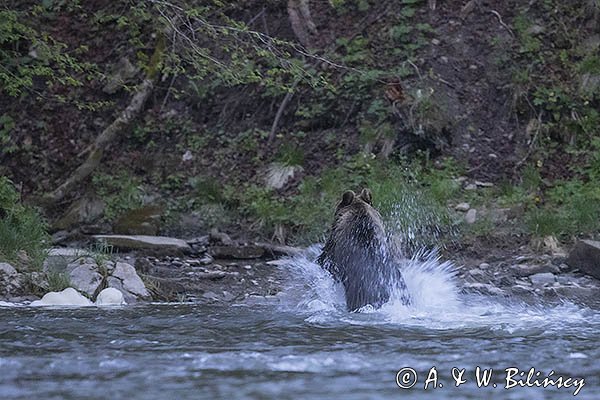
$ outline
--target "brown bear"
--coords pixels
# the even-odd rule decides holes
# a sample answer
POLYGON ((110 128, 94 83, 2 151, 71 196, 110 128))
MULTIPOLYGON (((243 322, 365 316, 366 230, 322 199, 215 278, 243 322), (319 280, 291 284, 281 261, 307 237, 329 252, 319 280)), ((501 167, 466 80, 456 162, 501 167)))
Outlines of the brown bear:
POLYGON ((378 308, 389 300, 392 291, 399 290, 404 304, 410 304, 410 298, 407 292, 405 283, 396 260, 394 253, 389 246, 381 216, 377 210, 372 206, 372 195, 368 189, 363 189, 358 196, 352 191, 345 192, 335 211, 334 221, 327 241, 317 261, 323 268, 330 272, 334 279, 342 283, 344 287, 348 311, 356 311, 367 305, 378 308))

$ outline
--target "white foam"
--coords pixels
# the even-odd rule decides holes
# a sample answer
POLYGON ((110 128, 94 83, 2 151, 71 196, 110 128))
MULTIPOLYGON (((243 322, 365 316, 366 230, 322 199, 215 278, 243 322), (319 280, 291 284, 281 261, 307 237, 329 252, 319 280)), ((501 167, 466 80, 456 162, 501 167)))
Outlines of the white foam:
POLYGON ((44 295, 41 300, 34 301, 29 305, 34 306, 92 306, 93 304, 90 300, 83 296, 73 288, 67 288, 60 292, 50 292, 44 295))
POLYGON ((347 313, 344 292, 342 285, 334 281, 330 274, 314 262, 321 250, 321 245, 314 245, 298 256, 281 260, 279 264, 290 272, 288 285, 279 296, 281 307, 289 308, 307 314, 306 322, 319 324, 342 323, 365 325, 395 324, 441 330, 467 328, 484 328, 511 334, 518 332, 543 332, 557 328, 560 329, 585 322, 589 310, 570 303, 565 303, 553 306, 533 306, 509 299, 501 300, 481 295, 462 295, 458 288, 452 263, 439 259, 435 255, 417 256, 402 263, 403 275, 413 303, 405 306, 400 299, 401 293, 393 294, 389 302, 378 309, 368 306, 362 308, 360 313, 347 313))
POLYGON ((13 307, 18 306, 18 304, 9 302, 1 301, 0 302, 0 307, 13 307))

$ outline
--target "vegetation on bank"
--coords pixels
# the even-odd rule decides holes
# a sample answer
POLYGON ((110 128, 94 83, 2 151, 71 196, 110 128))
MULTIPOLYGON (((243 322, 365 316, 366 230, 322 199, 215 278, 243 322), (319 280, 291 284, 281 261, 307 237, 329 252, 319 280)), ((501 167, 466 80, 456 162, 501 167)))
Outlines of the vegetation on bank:
MULTIPOLYGON (((409 230, 427 244, 449 234, 488 235, 506 231, 512 234, 543 237, 551 234, 565 241, 577 236, 600 234, 600 42, 592 40, 600 25, 597 3, 582 8, 557 0, 547 0, 496 10, 501 24, 487 36, 493 67, 486 74, 499 76, 485 84, 502 86, 509 99, 504 119, 516 122, 508 127, 523 138, 508 150, 498 150, 497 158, 519 157, 511 167, 494 173, 494 186, 467 191, 461 177, 474 181, 485 164, 470 165, 450 140, 477 134, 474 120, 461 127, 454 98, 480 81, 447 80, 437 59, 454 51, 442 33, 444 25, 424 0, 401 0, 393 11, 383 2, 367 0, 327 1, 311 10, 321 35, 305 37, 281 23, 289 18, 285 2, 207 2, 202 8, 184 0, 180 6, 160 1, 99 6, 77 1, 48 1, 0 7, 0 162, 0 173, 25 184, 25 194, 43 194, 56 188, 88 155, 90 142, 121 112, 150 68, 160 75, 146 109, 110 148, 110 156, 70 194, 71 201, 86 190, 99 196, 105 204, 104 221, 111 223, 130 211, 156 201, 165 204, 167 222, 176 223, 178 213, 197 212, 202 228, 239 229, 288 242, 308 243, 320 240, 329 225, 334 207, 344 189, 370 186, 377 206, 394 229, 409 230), (265 185, 265 171, 273 166, 292 168, 295 176, 280 190, 265 185), (481 211, 475 224, 465 224, 463 216, 452 209, 462 201, 481 211), (509 209, 516 216, 499 224, 493 215, 496 209, 509 209), (152 60, 157 48, 165 52, 160 60, 152 60), (33 119, 25 109, 39 110, 33 119), (189 41, 194 34, 207 40, 189 41), (169 39, 163 50, 160 38, 169 39)), ((15 262, 25 253, 35 266, 46 238, 43 223, 33 209, 23 206, 8 179, 1 181, 0 257, 15 262)), ((472 14, 496 22, 496 14, 476 7, 472 14)), ((461 15, 465 25, 480 23, 473 16, 461 15)), ((475 154, 484 151, 484 140, 473 144, 475 154)), ((486 108, 486 104, 465 105, 472 108, 486 108)))
POLYGON ((49 237, 45 220, 41 217, 37 210, 22 203, 19 193, 8 178, 0 176, 0 262, 8 262, 22 270, 40 270, 46 255, 46 250, 49 245, 49 237))

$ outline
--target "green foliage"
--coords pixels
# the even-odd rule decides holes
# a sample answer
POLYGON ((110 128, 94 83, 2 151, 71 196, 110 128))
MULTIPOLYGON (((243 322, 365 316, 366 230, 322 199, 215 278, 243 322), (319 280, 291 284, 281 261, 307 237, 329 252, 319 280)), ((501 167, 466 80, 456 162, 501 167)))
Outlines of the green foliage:
POLYGON ((2 114, 0 117, 0 155, 5 154, 9 154, 17 150, 17 147, 11 144, 11 136, 10 134, 15 125, 15 122, 11 116, 7 114, 2 114))
MULTIPOLYGON (((33 8, 24 10, 0 9, 0 91, 10 96, 16 97, 22 95, 27 91, 35 91, 36 82, 41 81, 47 87, 55 85, 76 87, 84 84, 80 77, 93 71, 93 65, 80 62, 68 49, 67 45, 55 39, 46 32, 39 31, 36 22, 46 10, 35 5, 33 8)), ((61 96, 55 96, 59 100, 65 100, 61 96)))
POLYGON ((113 220, 123 214, 124 212, 138 208, 143 205, 143 198, 144 192, 143 187, 139 179, 126 172, 121 172, 115 175, 99 174, 94 175, 92 182, 96 192, 102 198, 106 205, 105 218, 109 220, 113 220))
POLYGON ((439 189, 445 179, 451 180, 452 173, 449 168, 446 175, 418 165, 392 165, 382 162, 367 154, 360 153, 342 166, 328 169, 320 173, 318 178, 313 176, 306 177, 299 186, 297 196, 284 197, 270 190, 250 185, 240 196, 238 200, 241 211, 255 222, 255 226, 267 234, 271 234, 278 226, 287 228, 292 241, 305 244, 322 240, 332 221, 333 213, 342 193, 349 189, 359 191, 364 187, 370 188, 373 194, 375 204, 392 231, 399 233, 418 232, 414 241, 420 245, 430 245, 445 232, 449 232, 451 222, 444 202, 439 201, 437 197, 432 195, 432 191, 439 189))
POLYGON ((49 238, 46 229, 46 223, 36 210, 22 204, 18 193, 9 179, 0 175, 0 260, 15 264, 19 268, 41 269, 42 264, 46 256, 46 249, 49 238))
POLYGON ((521 45, 519 51, 522 53, 536 53, 540 51, 542 44, 540 40, 532 34, 531 29, 531 20, 526 14, 522 13, 517 16, 514 21, 514 27, 518 34, 521 45))
POLYGON ((296 145, 292 143, 287 142, 282 144, 277 153, 274 160, 286 166, 302 166, 304 162, 304 153, 302 149, 296 145))

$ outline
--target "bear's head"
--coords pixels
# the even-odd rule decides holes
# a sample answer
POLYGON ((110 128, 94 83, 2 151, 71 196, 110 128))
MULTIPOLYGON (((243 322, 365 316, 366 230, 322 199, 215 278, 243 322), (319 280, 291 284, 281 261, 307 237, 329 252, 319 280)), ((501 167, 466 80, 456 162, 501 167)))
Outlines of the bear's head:
POLYGON ((334 231, 342 229, 347 234, 351 233, 362 236, 368 233, 372 236, 383 235, 384 230, 381 216, 377 210, 373 207, 373 201, 371 191, 365 187, 358 195, 354 192, 349 190, 344 193, 341 200, 336 208, 333 227, 334 231))

